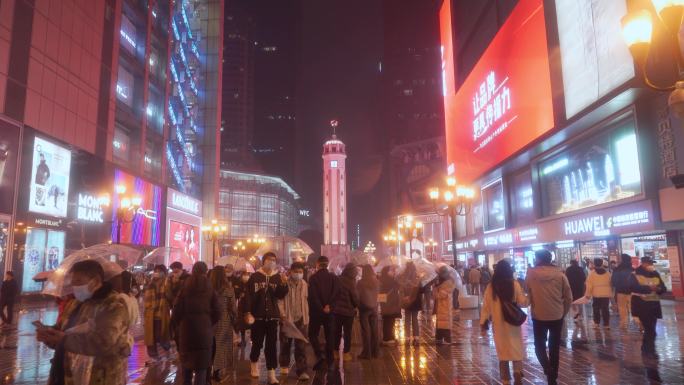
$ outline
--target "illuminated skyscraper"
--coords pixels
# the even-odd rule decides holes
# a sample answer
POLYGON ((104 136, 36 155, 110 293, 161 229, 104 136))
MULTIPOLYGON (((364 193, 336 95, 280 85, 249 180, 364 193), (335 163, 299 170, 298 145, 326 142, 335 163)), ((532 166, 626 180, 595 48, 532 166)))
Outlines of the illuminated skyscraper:
MULTIPOLYGON (((345 164, 347 156, 344 143, 333 134, 331 138, 324 143, 322 156, 324 176, 323 200, 324 216, 324 244, 322 248, 322 254, 332 257, 339 255, 344 255, 348 254, 347 237, 347 215, 346 174, 345 164)), ((336 129, 337 121, 332 120, 331 126, 336 129)))

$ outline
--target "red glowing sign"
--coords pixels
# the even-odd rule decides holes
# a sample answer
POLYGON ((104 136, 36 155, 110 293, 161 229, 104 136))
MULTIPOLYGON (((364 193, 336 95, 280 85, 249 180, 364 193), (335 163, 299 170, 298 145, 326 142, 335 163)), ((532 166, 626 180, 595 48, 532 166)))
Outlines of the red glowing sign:
POLYGON ((454 173, 462 181, 470 182, 518 151, 553 128, 554 121, 547 44, 542 0, 521 0, 502 27, 458 91, 455 91, 450 1, 445 1, 440 12, 443 64, 444 97, 447 147, 447 158, 450 173, 454 173))
POLYGON ((198 227, 183 223, 171 220, 169 223, 169 246, 184 251, 184 253, 179 254, 182 258, 176 258, 172 257, 168 262, 180 261, 185 266, 192 266, 195 262, 199 260, 199 242, 200 230, 198 227))

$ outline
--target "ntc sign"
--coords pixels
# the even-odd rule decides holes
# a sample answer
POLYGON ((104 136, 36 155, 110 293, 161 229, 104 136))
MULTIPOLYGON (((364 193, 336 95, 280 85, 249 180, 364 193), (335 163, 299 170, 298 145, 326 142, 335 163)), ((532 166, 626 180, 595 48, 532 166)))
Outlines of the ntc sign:
POLYGON ((176 191, 169 188, 168 193, 168 206, 176 209, 196 215, 201 215, 201 203, 200 201, 189 196, 176 191))
POLYGON ((104 223, 104 212, 102 207, 108 205, 108 199, 91 195, 86 193, 79 193, 78 198, 77 219, 89 222, 104 223))
POLYGON ((310 210, 300 209, 299 212, 300 216, 305 217, 310 217, 310 210))

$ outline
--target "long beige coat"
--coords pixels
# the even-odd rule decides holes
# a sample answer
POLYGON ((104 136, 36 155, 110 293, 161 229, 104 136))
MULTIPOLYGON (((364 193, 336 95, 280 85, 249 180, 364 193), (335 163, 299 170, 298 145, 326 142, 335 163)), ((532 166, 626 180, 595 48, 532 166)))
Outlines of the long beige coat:
POLYGON ((439 329, 447 329, 451 330, 453 322, 453 291, 456 286, 453 280, 447 279, 440 284, 435 286, 433 293, 435 300, 436 328, 439 329))
MULTIPOLYGON (((484 302, 481 309, 480 322, 482 325, 486 321, 491 319, 497 356, 500 361, 522 361, 524 357, 524 352, 521 327, 512 325, 508 323, 504 320, 500 299, 494 300, 492 293, 492 285, 489 284, 484 294, 484 302)), ((514 280, 514 302, 520 307, 527 307, 529 304, 528 299, 518 282, 514 280)))

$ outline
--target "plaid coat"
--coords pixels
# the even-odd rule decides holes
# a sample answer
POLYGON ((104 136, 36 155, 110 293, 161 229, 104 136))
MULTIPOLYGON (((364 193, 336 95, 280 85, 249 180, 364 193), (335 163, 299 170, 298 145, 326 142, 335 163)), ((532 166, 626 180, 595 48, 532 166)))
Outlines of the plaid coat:
POLYGON ((144 338, 146 346, 153 346, 157 342, 166 342, 170 340, 170 306, 166 298, 166 288, 167 282, 163 279, 150 281, 144 290, 144 338), (155 338, 154 331, 154 325, 155 313, 161 322, 161 328, 160 335, 155 338))

